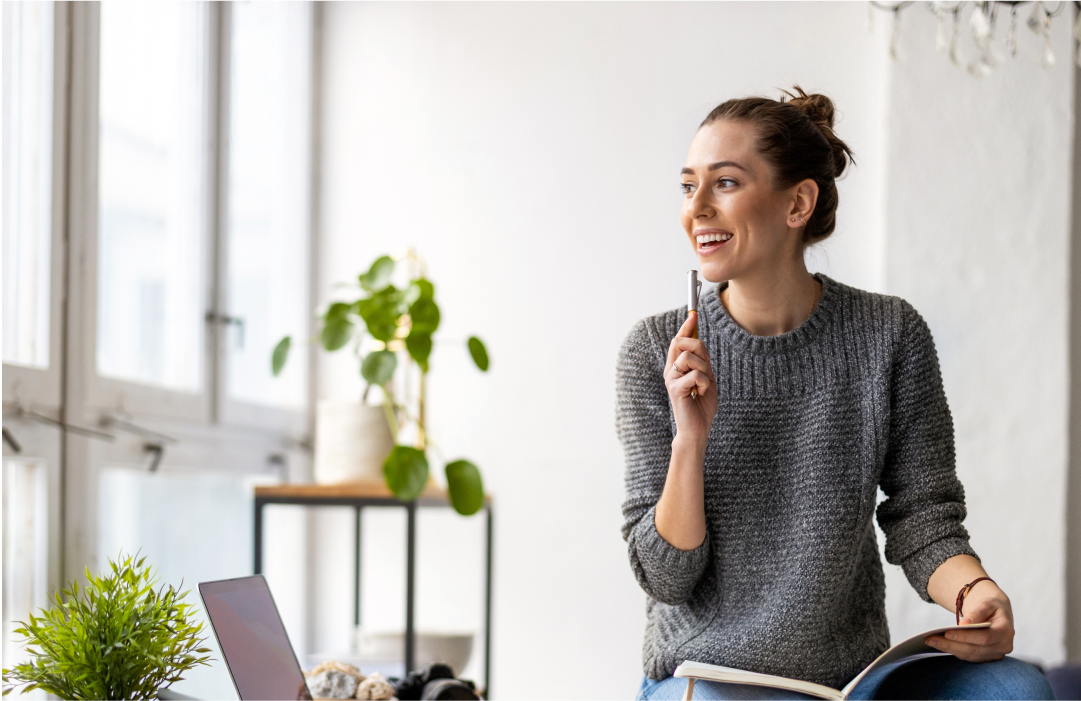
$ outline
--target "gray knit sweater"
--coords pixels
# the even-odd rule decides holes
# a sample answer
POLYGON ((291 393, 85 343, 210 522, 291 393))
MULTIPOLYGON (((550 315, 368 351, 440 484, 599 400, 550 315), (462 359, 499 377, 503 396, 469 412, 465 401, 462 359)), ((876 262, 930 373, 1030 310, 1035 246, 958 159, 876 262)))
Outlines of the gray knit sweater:
POLYGON ((616 426, 626 457, 625 537, 632 571, 648 596, 643 661, 645 675, 655 680, 670 676, 681 661, 692 660, 796 678, 840 688, 889 646, 884 577, 872 521, 879 486, 887 497, 877 508, 877 519, 886 536, 886 560, 902 566, 912 586, 927 601, 927 579, 946 558, 972 551, 962 521, 966 514, 963 490, 956 476, 952 421, 929 328, 913 307, 899 298, 863 292, 818 275, 824 291, 811 317, 794 331, 775 337, 756 337, 737 325, 722 306, 716 288, 708 290, 700 305, 700 336, 706 344, 717 380, 719 406, 709 437, 704 467, 707 538, 695 551, 680 551, 661 538, 654 524, 654 510, 664 486, 676 426, 662 375, 670 342, 687 316, 685 307, 653 316, 636 324, 623 344, 618 360, 616 426))

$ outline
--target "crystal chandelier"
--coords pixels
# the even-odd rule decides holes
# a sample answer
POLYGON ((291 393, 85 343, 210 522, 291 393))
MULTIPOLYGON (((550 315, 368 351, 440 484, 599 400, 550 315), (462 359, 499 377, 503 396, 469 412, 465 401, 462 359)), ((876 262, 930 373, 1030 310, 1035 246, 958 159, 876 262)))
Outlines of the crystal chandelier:
MULTIPOLYGON (((965 66, 973 76, 985 76, 1003 61, 1006 53, 1017 56, 1017 11, 1020 5, 1032 3, 1032 7, 1025 24, 1040 41, 1040 65, 1047 69, 1055 64, 1055 52, 1051 40, 1051 21, 1066 9, 1067 0, 1059 0, 1055 8, 1049 9, 1050 0, 927 0, 927 7, 938 19, 938 36, 935 44, 938 51, 946 53, 953 65, 965 66), (972 5, 967 22, 975 45, 976 55, 967 61, 960 48, 962 13, 966 5, 972 5), (1010 12, 1009 22, 1002 42, 997 41, 1001 20, 1000 14, 1010 12)), ((896 62, 898 45, 900 38, 900 12, 917 0, 870 0, 871 22, 876 9, 893 13, 893 30, 890 40, 890 55, 896 62)), ((1078 9, 1077 18, 1073 26, 1073 37, 1081 43, 1081 0, 1072 0, 1078 9)), ((1081 67, 1081 49, 1077 53, 1077 63, 1081 67)))

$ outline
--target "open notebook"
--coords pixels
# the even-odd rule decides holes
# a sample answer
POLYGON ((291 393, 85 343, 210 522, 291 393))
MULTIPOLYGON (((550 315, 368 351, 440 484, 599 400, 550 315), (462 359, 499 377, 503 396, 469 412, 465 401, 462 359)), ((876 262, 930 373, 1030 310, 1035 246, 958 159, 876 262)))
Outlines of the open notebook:
POLYGON ((685 660, 674 672, 674 677, 689 678, 685 701, 692 699, 695 679, 700 679, 720 682, 761 686, 789 690, 824 699, 840 701, 846 699, 859 682, 874 670, 906 658, 929 654, 945 654, 926 645, 923 641, 929 636, 941 634, 950 630, 976 629, 991 627, 989 622, 975 624, 957 625, 929 630, 909 638, 889 648, 853 679, 841 690, 810 682, 770 675, 744 671, 726 667, 685 660))

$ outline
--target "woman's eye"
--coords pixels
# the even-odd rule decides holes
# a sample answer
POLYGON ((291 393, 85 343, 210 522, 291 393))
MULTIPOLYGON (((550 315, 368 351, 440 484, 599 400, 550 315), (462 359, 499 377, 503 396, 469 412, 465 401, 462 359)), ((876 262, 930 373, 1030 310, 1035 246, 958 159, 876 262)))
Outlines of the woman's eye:
POLYGON ((685 182, 680 184, 680 187, 683 193, 688 194, 692 192, 694 187, 693 183, 687 183, 685 182))
POLYGON ((728 188, 733 187, 737 185, 736 181, 726 178, 722 178, 718 180, 718 185, 722 188, 728 188))

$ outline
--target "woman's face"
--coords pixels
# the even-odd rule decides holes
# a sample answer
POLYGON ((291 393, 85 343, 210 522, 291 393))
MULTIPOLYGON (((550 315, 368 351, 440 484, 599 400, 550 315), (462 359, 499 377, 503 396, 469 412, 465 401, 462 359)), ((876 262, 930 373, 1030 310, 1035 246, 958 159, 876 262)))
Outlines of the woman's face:
POLYGON ((711 282, 720 282, 763 273, 789 262, 793 257, 802 258, 801 230, 788 226, 794 200, 793 190, 774 190, 770 167, 757 151, 754 127, 748 123, 719 120, 700 129, 693 139, 682 174, 682 185, 685 195, 681 211, 681 223, 699 259, 702 277, 711 282))

